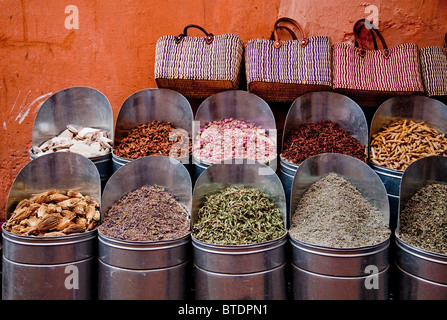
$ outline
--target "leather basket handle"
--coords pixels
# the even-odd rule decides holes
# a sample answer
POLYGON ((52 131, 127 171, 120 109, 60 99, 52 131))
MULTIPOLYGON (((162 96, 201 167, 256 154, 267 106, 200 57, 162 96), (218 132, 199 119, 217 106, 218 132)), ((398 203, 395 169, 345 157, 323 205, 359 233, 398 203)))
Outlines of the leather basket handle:
MULTIPOLYGON (((293 30, 292 30, 289 28, 285 26, 278 26, 276 30, 283 29, 287 31, 288 31, 288 32, 291 36, 293 40, 298 40, 296 35, 293 30)), ((272 31, 271 35, 270 40, 275 40, 274 37, 274 32, 272 31)))
POLYGON ((187 36, 187 30, 190 28, 196 28, 202 31, 205 35, 205 42, 206 44, 210 44, 212 43, 214 39, 214 35, 212 33, 208 33, 205 29, 200 26, 192 24, 189 24, 184 28, 183 33, 182 33, 175 38, 175 41, 177 44, 180 43, 183 38, 187 36))
POLYGON ((286 22, 291 24, 297 28, 301 34, 302 38, 300 40, 300 45, 303 47, 307 46, 308 42, 309 42, 305 35, 303 30, 299 24, 293 19, 285 17, 282 17, 277 20, 274 25, 273 31, 274 37, 274 47, 278 49, 279 48, 281 47, 282 43, 278 36, 277 29, 278 28, 280 23, 282 22, 286 22))
MULTIPOLYGON (((355 42, 358 46, 361 42, 360 39, 360 34, 361 28, 365 27, 365 25, 366 19, 360 19, 362 20, 357 21, 353 28, 355 40, 355 42)), ((373 32, 377 35, 381 42, 382 46, 384 50, 384 56, 387 60, 389 58, 390 52, 384 38, 377 28, 371 28, 370 31, 372 35, 373 35, 373 32)), ((362 51, 361 52, 361 56, 364 57, 365 55, 366 49, 364 48, 359 46, 362 51)), ((373 36, 374 42, 376 41, 374 36, 373 36)), ((375 44, 375 49, 377 45, 378 44, 375 44)))

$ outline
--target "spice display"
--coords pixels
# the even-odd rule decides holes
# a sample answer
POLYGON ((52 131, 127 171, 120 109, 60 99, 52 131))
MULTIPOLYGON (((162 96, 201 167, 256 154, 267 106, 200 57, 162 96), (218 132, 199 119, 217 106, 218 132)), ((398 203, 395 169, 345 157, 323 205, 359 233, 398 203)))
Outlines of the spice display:
POLYGON ((28 199, 22 199, 18 204, 5 225, 5 230, 15 234, 34 236, 64 236, 68 234, 81 233, 87 231, 94 230, 99 224, 100 219, 99 204, 88 195, 84 196, 76 190, 69 190, 66 195, 55 190, 49 190, 35 195, 28 199))
POLYGON ((391 169, 404 171, 411 163, 418 159, 429 156, 436 155, 447 155, 447 140, 445 136, 424 122, 417 122, 405 119, 401 119, 391 123, 383 128, 377 133, 372 136, 370 155, 371 163, 391 169))
POLYGON ((195 158, 202 161, 212 163, 217 163, 227 159, 251 159, 265 163, 274 159, 277 155, 275 142, 265 133, 265 130, 245 121, 230 118, 209 122, 199 133, 194 142, 193 151, 195 158))
POLYGON ((447 254, 447 185, 438 183, 433 183, 423 187, 414 194, 404 205, 400 213, 400 218, 399 232, 401 239, 414 246, 425 250, 437 253, 447 254))
POLYGON ((377 244, 387 239, 391 232, 382 214, 362 196, 360 192, 346 179, 336 173, 330 173, 310 186, 301 199, 291 220, 291 226, 289 232, 290 236, 300 241, 315 245, 337 248, 347 248, 360 247, 377 244))
POLYGON ((131 159, 135 159, 146 156, 155 155, 160 155, 169 156, 174 158, 187 157, 191 154, 191 140, 187 131, 183 129, 174 127, 171 122, 155 120, 149 123, 140 125, 130 131, 131 132, 114 147, 114 154, 121 157, 131 159))
POLYGON ((197 222, 192 226, 192 233, 195 238, 203 242, 222 245, 240 245, 260 243, 281 237, 285 232, 284 221, 280 212, 275 203, 270 200, 261 190, 254 188, 248 188, 240 186, 231 186, 217 193, 207 196, 203 205, 199 210, 197 222))
POLYGON ((69 152, 78 153, 87 157, 95 157, 105 155, 111 152, 112 146, 112 140, 108 138, 107 132, 97 129, 88 127, 80 128, 75 128, 74 126, 68 125, 66 129, 61 133, 59 135, 48 140, 39 146, 34 146, 32 149, 33 154, 37 156, 55 152, 69 152))
POLYGON ((312 156, 323 153, 339 153, 349 155, 366 162, 366 146, 362 144, 347 131, 341 128, 338 123, 327 120, 323 120, 316 123, 299 124, 285 139, 281 156, 285 160, 299 165, 303 161, 312 156))
POLYGON ((131 241, 151 241, 170 240, 182 237, 190 232, 189 216, 187 210, 171 195, 164 188, 157 186, 143 186, 125 195, 112 206, 105 215, 102 223, 99 229, 104 235, 114 238, 131 241))

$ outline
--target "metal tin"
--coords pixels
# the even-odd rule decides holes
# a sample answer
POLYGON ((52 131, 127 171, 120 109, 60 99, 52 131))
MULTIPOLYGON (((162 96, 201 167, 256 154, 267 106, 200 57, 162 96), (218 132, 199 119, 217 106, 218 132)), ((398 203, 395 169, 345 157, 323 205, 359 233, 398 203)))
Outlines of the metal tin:
MULTIPOLYGON (((415 95, 409 96, 398 96, 388 99, 378 107, 372 119, 369 136, 369 141, 371 141, 371 137, 377 133, 383 128, 391 123, 400 119, 406 119, 418 122, 423 121, 440 132, 446 134, 447 132, 447 106, 439 101, 428 97, 415 95)), ((397 226, 400 189, 403 171, 391 169, 370 163, 371 167, 375 170, 383 182, 387 191, 390 208, 390 229, 395 230, 397 226)))
MULTIPOLYGON (((134 300, 184 299, 188 293, 186 271, 190 257, 190 233, 177 239, 158 241, 129 241, 108 237, 99 230, 98 234, 99 242, 99 300, 113 300, 117 299, 134 300)), ((157 185, 163 187, 171 194, 186 208, 189 215, 191 211, 192 191, 191 177, 185 166, 176 159, 159 155, 139 158, 127 163, 117 170, 109 180, 103 192, 101 214, 103 219, 105 213, 124 195, 144 185, 157 185)))
MULTIPOLYGON (((29 299, 33 300, 40 299, 44 300, 92 299, 96 299, 96 262, 97 230, 76 234, 57 237, 48 237, 26 236, 13 234, 5 230, 3 224, 2 228, 3 242, 3 280, 2 295, 5 300, 29 299)), ((56 189, 65 192, 71 189, 76 189, 84 195, 88 195, 101 204, 101 190, 99 173, 92 161, 81 155, 73 153, 53 153, 41 156, 31 161, 18 173, 9 193, 7 203, 6 214, 7 220, 20 200, 30 197, 34 194, 52 189, 56 189)))
MULTIPOLYGON (((200 105, 196 112, 193 130, 193 143, 199 134, 200 130, 204 128, 209 122, 230 118, 241 120, 251 123, 264 130, 269 137, 276 145, 277 141, 277 134, 275 117, 269 105, 262 99, 256 95, 242 90, 230 90, 215 94, 205 99, 200 105)), ((199 177, 202 172, 212 164, 208 162, 195 158, 193 153, 192 159, 195 169, 195 180, 199 177)), ((277 167, 277 156, 276 158, 263 164, 270 166, 275 172, 277 167)), ((230 159, 223 161, 226 163, 234 162, 235 159, 230 159)))
MULTIPOLYGON (((32 137, 32 146, 39 146, 44 142, 58 135, 67 128, 67 124, 82 127, 90 127, 100 129, 107 132, 108 136, 113 140, 113 114, 111 106, 107 98, 98 90, 88 87, 71 87, 58 91, 45 100, 36 115, 33 126, 32 137)), ((112 173, 112 153, 101 156, 89 158, 96 166, 99 172, 102 188, 112 173)), ((31 161, 37 157, 33 152, 31 147, 29 151, 31 161)))
MULTIPOLYGON (((196 299, 273 299, 277 300, 286 298, 286 288, 284 266, 286 261, 285 252, 285 245, 287 241, 287 232, 280 238, 258 244, 242 245, 217 245, 202 242, 192 237, 194 260, 196 299)), ((246 187, 254 187, 260 189, 274 201, 283 215, 285 224, 286 214, 284 191, 281 182, 273 170, 267 165, 247 160, 236 159, 237 163, 229 164, 214 164, 207 168, 199 177, 194 188, 192 214, 191 220, 192 226, 197 221, 199 209, 205 196, 219 191, 231 185, 242 185, 246 187)))
MULTIPOLYGON (((368 125, 364 113, 358 104, 348 97, 339 93, 329 92, 311 92, 298 97, 292 104, 288 112, 284 125, 284 129, 282 141, 282 149, 285 140, 296 127, 301 124, 312 123, 316 123, 323 120, 329 120, 338 123, 342 129, 347 131, 362 144, 368 146, 368 125)), ((280 177, 284 186, 288 211, 290 207, 290 198, 294 175, 299 166, 298 165, 284 159, 280 155, 280 177)))
MULTIPOLYGON (((388 296, 388 283, 383 281, 388 279, 388 261, 390 238, 375 245, 353 248, 333 248, 305 243, 289 236, 292 250, 293 296, 298 299, 337 299, 341 297, 352 298, 383 298, 388 296), (379 286, 372 291, 365 286, 358 285, 365 282, 370 277, 369 268, 375 272, 379 286), (344 292, 348 286, 358 291, 348 293, 344 292), (332 284, 336 285, 329 290, 320 290, 323 285, 329 288, 332 284), (344 287, 342 282, 346 282, 344 287)), ((301 198, 311 185, 329 173, 334 172, 342 176, 355 186, 363 196, 383 214, 385 221, 389 222, 389 207, 386 191, 379 177, 366 163, 356 158, 347 155, 331 153, 324 153, 307 158, 298 168, 293 181, 291 200, 291 218, 295 211, 301 198)))
MULTIPOLYGON (((447 255, 433 252, 418 248, 407 243, 399 237, 399 219, 395 237, 396 245, 395 263, 397 267, 398 279, 398 299, 405 299, 420 300, 429 299, 447 299, 447 255)), ((401 210, 407 201, 419 190, 425 185, 435 183, 447 183, 447 178, 446 174, 447 166, 447 157, 439 156, 431 156, 414 161, 403 173, 400 191, 399 214, 400 219, 401 210)))
MULTIPOLYGON (((130 95, 123 103, 120 109, 115 122, 114 147, 124 138, 128 135, 131 130, 140 125, 149 123, 156 120, 170 122, 176 128, 183 129, 187 131, 190 137, 192 132, 193 114, 191 107, 187 99, 182 95, 174 90, 166 89, 148 88, 136 92, 130 95)), ((113 173, 121 167, 132 160, 117 156, 112 151, 113 173)), ((189 153, 187 156, 177 159, 182 163, 191 171, 192 165, 189 153)))

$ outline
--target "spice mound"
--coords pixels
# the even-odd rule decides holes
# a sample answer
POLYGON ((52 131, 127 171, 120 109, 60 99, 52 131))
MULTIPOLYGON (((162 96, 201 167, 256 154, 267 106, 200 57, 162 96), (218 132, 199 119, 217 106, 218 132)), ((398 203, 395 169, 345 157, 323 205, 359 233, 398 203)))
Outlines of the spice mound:
POLYGON ((91 157, 103 156, 111 152, 112 148, 112 140, 108 138, 107 132, 94 128, 87 127, 81 128, 75 128, 74 126, 68 125, 66 129, 61 133, 59 135, 48 140, 39 146, 34 146, 32 149, 33 154, 37 156, 55 152, 70 152, 77 153, 90 158, 91 157))
POLYGON ((99 204, 88 195, 84 196, 76 190, 69 190, 66 195, 54 190, 48 190, 48 191, 33 195, 30 199, 22 199, 18 204, 5 225, 5 230, 15 234, 35 236, 63 236, 93 230, 99 225, 100 217, 99 204))
POLYGON ((99 229, 101 233, 112 238, 131 241, 151 241, 170 240, 182 237, 188 234, 190 230, 189 218, 187 210, 171 195, 164 188, 157 186, 142 186, 124 196, 114 204, 107 212, 99 229))
POLYGON ((198 219, 192 228, 192 233, 195 238, 203 242, 222 245, 240 245, 260 243, 278 238, 285 234, 285 229, 282 215, 274 203, 260 190, 253 188, 247 188, 239 186, 235 186, 227 188, 220 192, 207 196, 205 201, 198 214, 198 219))
POLYGON ((362 144, 347 131, 341 128, 340 124, 327 120, 323 120, 316 123, 300 124, 287 136, 284 142, 283 151, 281 155, 284 160, 300 165, 303 161, 312 156, 323 153, 339 153, 349 155, 357 158, 362 161, 366 161, 366 146, 362 144))
POLYGON ((440 155, 447 156, 447 138, 435 129, 423 122, 417 122, 405 119, 401 119, 393 122, 383 128, 377 133, 372 136, 370 152, 370 161, 374 164, 396 170, 404 171, 411 163, 418 159, 429 156, 436 155, 440 155))
POLYGON ((131 159, 135 159, 146 156, 155 155, 162 155, 174 158, 187 157, 191 154, 191 140, 187 131, 186 130, 174 127, 171 122, 161 121, 156 120, 149 123, 140 125, 130 131, 128 135, 117 144, 114 148, 114 154, 120 157, 131 159))
POLYGON ((277 155, 275 142, 265 133, 265 130, 244 121, 230 118, 209 122, 199 133, 194 143, 193 150, 194 157, 202 161, 210 163, 217 163, 229 159, 250 159, 265 163, 274 159, 277 155))
POLYGON ((386 240, 391 232, 382 214, 364 198, 360 192, 346 179, 335 173, 330 173, 310 186, 300 200, 292 218, 289 233, 291 237, 303 242, 315 245, 336 248, 350 248, 367 246, 377 244, 386 240))
POLYGON ((414 194, 404 205, 400 215, 400 221, 399 230, 400 238, 410 244, 421 249, 437 253, 447 254, 447 185, 443 184, 435 183, 423 187, 414 194))

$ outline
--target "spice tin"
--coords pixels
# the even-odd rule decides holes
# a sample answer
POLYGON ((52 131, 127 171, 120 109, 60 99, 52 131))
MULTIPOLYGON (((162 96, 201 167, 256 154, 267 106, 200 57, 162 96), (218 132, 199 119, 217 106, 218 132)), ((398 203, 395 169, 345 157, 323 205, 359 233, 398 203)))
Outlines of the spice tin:
MULTIPOLYGON (((286 298, 286 262, 285 245, 287 241, 287 234, 275 239, 261 243, 245 245, 218 245, 202 242, 192 236, 193 251, 194 257, 195 289, 196 299, 203 300, 217 300, 228 299, 232 300, 247 299, 259 300, 264 299, 280 300, 286 298)), ((206 196, 222 190, 231 185, 239 185, 261 189, 276 204, 284 218, 284 224, 286 216, 285 197, 280 180, 272 169, 267 165, 246 160, 240 163, 232 164, 214 164, 207 168, 199 177, 194 188, 192 213, 191 222, 193 227, 198 217, 198 212, 206 196)))
MULTIPOLYGON (((209 122, 231 118, 244 121, 257 126, 261 130, 265 130, 265 134, 276 144, 277 136, 276 123, 274 115, 269 105, 262 99, 254 94, 241 90, 230 90, 215 94, 207 98, 202 102, 197 110, 194 121, 193 134, 193 144, 199 134, 200 130, 204 128, 209 122)), ((194 176, 196 180, 204 170, 209 167, 213 163, 195 158, 193 151, 192 159, 194 166, 194 176)), ((277 156, 275 158, 263 164, 270 166, 275 172, 277 167, 277 156)), ((233 163, 235 159, 224 160, 225 163, 233 163)))
MULTIPOLYGON (((372 119, 369 136, 369 141, 371 141, 371 137, 393 121, 400 119, 405 119, 412 120, 416 122, 425 121, 426 124, 436 129, 441 133, 447 133, 447 106, 435 99, 417 95, 409 96, 397 96, 389 99, 379 106, 372 119)), ((397 226, 398 213, 400 190, 403 172, 399 170, 390 169, 386 167, 376 165, 370 162, 371 167, 379 176, 383 182, 387 191, 390 208, 390 226, 391 230, 395 230, 397 226)))
MULTIPOLYGON (((292 104, 288 112, 284 125, 282 148, 284 145, 284 141, 297 125, 311 123, 316 123, 322 120, 329 120, 339 124, 341 128, 347 131, 362 144, 367 146, 368 142, 368 125, 364 113, 358 104, 348 97, 338 93, 330 92, 311 92, 298 97, 292 104)), ((288 211, 290 207, 290 198, 294 176, 299 166, 299 165, 286 160, 280 156, 280 177, 284 187, 288 211)))
MULTIPOLYGON (((292 254, 292 294, 294 299, 317 300, 331 300, 388 299, 389 264, 388 259, 390 241, 389 237, 384 241, 375 245, 353 248, 333 248, 305 243, 294 238, 289 235, 292 254)), ((298 168, 293 181, 291 199, 291 215, 295 212, 300 200, 309 187, 328 173, 334 172, 342 176, 357 188, 364 198, 377 208, 383 214, 385 221, 389 222, 389 206, 386 196, 386 191, 379 177, 366 163, 347 155, 331 153, 324 153, 307 158, 298 168)))
MULTIPOLYGON (((190 233, 177 239, 158 241, 129 241, 105 236, 99 229, 98 233, 99 243, 98 296, 100 300, 144 300, 183 299, 187 297, 188 289, 187 273, 190 257, 190 233)), ((109 180, 103 192, 101 212, 102 217, 122 196, 144 185, 156 185, 164 188, 171 194, 187 209, 188 213, 191 213, 192 189, 191 178, 185 166, 177 160, 166 156, 158 156, 154 155, 137 159, 125 164, 115 172, 109 180)))
POLYGON ((413 195, 417 191, 426 185, 434 183, 439 183, 443 184, 447 183, 446 171, 447 169, 447 157, 439 156, 431 156, 414 161, 403 173, 400 191, 399 212, 398 226, 395 233, 396 248, 395 259, 395 264, 397 267, 397 298, 403 300, 447 300, 447 255, 430 251, 416 247, 402 240, 399 234, 399 229, 401 213, 403 206, 413 195))
MULTIPOLYGON (((3 224, 2 228, 3 244, 3 278, 2 295, 4 300, 77 300, 96 299, 97 270, 96 266, 97 230, 70 235, 50 237, 17 235, 5 230, 3 224)), ((31 161, 18 173, 9 193, 6 210, 6 217, 9 218, 15 207, 22 199, 28 198, 37 193, 52 189, 56 189, 65 192, 71 189, 76 189, 84 195, 88 195, 100 204, 101 190, 99 173, 93 162, 84 156, 74 153, 54 153, 41 156, 31 161)))
MULTIPOLYGON (((58 135, 67 128, 67 125, 72 125, 76 127, 89 127, 102 130, 107 132, 109 138, 113 140, 113 115, 111 106, 105 95, 95 89, 88 87, 71 87, 58 91, 45 100, 36 115, 34 122, 32 134, 32 146, 39 146, 44 142, 58 135)), ((101 181, 101 186, 103 187, 112 173, 112 152, 105 155, 89 158, 96 166, 99 172, 101 181)), ((33 152, 31 147, 29 151, 31 161, 37 157, 33 152)))
MULTIPOLYGON (((114 147, 124 138, 126 137, 131 130, 140 125, 149 123, 156 120, 170 122, 175 128, 184 129, 191 137, 193 118, 193 113, 190 105, 187 99, 182 95, 174 90, 150 88, 138 91, 130 95, 123 103, 120 109, 115 122, 114 147)), ((121 167, 125 164, 133 160, 121 157, 112 152, 113 172, 117 171, 121 167)), ((187 156, 177 159, 186 166, 188 170, 192 170, 191 156, 189 153, 187 156)))

